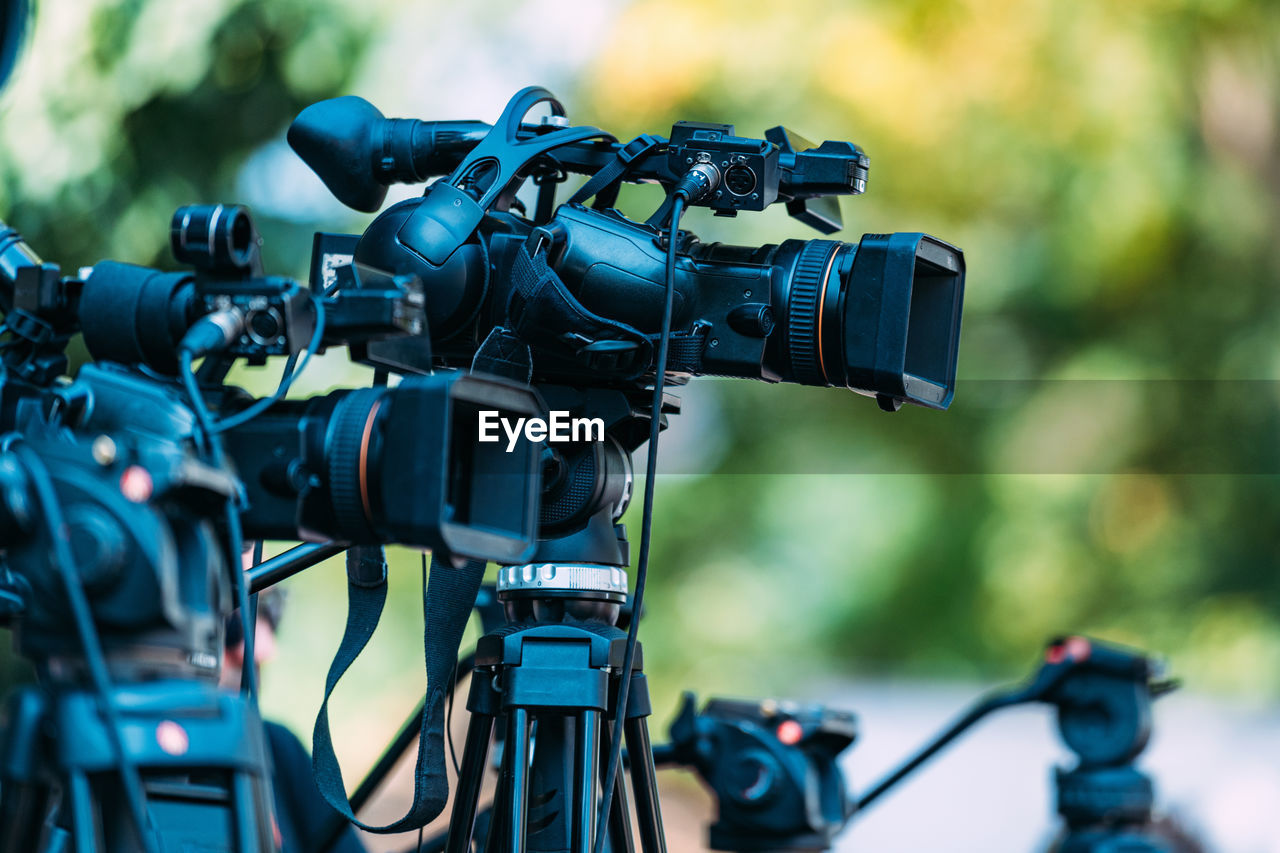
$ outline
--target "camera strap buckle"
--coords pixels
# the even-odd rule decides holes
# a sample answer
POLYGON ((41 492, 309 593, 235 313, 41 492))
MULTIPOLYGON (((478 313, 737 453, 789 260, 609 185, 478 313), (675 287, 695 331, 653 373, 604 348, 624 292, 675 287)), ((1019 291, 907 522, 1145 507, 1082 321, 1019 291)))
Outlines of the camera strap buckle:
POLYGON ((666 143, 665 139, 645 133, 637 137, 618 149, 614 159, 608 162, 571 197, 569 204, 580 204, 592 196, 596 197, 593 207, 598 210, 612 207, 616 201, 620 181, 636 160, 666 143))
POLYGON ((665 144, 665 140, 647 133, 643 133, 620 148, 616 155, 619 160, 625 165, 629 165, 636 159, 661 144, 665 144))
POLYGON ((54 327, 49 323, 34 314, 22 309, 15 308, 9 312, 5 319, 4 326, 16 336, 36 344, 43 344, 53 339, 55 335, 54 327))

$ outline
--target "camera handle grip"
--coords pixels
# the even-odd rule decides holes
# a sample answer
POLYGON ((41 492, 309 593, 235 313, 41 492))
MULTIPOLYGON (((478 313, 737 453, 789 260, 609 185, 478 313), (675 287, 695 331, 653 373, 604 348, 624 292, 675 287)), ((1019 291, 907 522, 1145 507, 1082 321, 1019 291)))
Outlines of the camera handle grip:
POLYGON ((553 116, 564 118, 564 109, 551 93, 544 88, 531 86, 520 91, 509 101, 500 119, 478 145, 472 149, 450 176, 429 187, 426 198, 404 222, 396 236, 401 244, 434 266, 441 266, 469 239, 485 215, 512 186, 526 177, 527 165, 558 147, 590 139, 616 140, 611 134, 591 126, 558 128, 526 139, 519 138, 521 119, 536 105, 546 102, 551 104, 553 116), (465 188, 482 178, 486 181, 478 199, 465 188))

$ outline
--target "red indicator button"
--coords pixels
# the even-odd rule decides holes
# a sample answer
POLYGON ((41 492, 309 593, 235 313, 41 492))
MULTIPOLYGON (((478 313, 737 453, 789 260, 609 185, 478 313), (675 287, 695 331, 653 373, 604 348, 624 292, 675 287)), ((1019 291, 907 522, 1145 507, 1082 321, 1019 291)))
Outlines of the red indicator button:
POLYGON ((120 489, 123 495, 129 500, 136 503, 144 503, 152 496, 154 485, 151 476, 145 468, 137 465, 131 465, 122 474, 120 480, 120 489))
POLYGON ((1057 664, 1068 660, 1076 662, 1081 662, 1088 659, 1091 653, 1091 645, 1087 639, 1079 636, 1072 636, 1059 643, 1047 648, 1045 657, 1048 664, 1057 664))
POLYGON ((180 756, 186 753, 190 744, 188 734, 180 724, 170 720, 165 720, 158 725, 156 731, 156 739, 158 744, 163 751, 174 756, 180 756))
POLYGON ((794 745, 802 739, 804 733, 802 725, 794 720, 786 720, 778 725, 776 732, 776 736, 781 743, 788 746, 794 745))

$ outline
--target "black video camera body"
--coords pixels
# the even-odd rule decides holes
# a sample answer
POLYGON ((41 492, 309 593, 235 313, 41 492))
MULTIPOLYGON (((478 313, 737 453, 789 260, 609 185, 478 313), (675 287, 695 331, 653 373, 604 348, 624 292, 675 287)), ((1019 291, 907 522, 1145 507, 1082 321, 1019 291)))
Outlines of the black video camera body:
POLYGON ((231 471, 210 466, 199 458, 193 441, 194 417, 175 391, 111 365, 85 365, 74 383, 38 395, 40 406, 24 406, 25 419, 0 456, 4 498, 0 505, 0 544, 4 547, 6 569, 0 595, 8 604, 7 618, 17 618, 19 648, 30 658, 48 662, 55 677, 84 678, 83 671, 58 671, 81 656, 81 641, 67 626, 73 622, 67 595, 58 573, 50 568, 54 536, 66 538, 81 582, 112 667, 136 676, 196 674, 215 679, 221 663, 222 614, 230 610, 228 553, 216 519, 238 487, 231 471), (53 512, 60 512, 65 530, 52 530, 53 512), (41 492, 39 478, 46 478, 53 491, 41 492))
MULTIPOLYGON (((669 139, 644 134, 624 146, 596 127, 570 127, 559 102, 547 91, 532 86, 513 97, 497 124, 388 120, 358 97, 322 102, 303 110, 289 130, 289 142, 339 199, 360 210, 377 210, 391 181, 422 182, 435 173, 449 176, 430 185, 422 199, 400 202, 377 217, 352 249, 356 266, 416 278, 424 283, 433 357, 440 366, 469 367, 496 332, 532 349, 530 373, 535 381, 595 387, 644 382, 653 373, 662 317, 670 198, 647 222, 635 222, 611 207, 620 181, 657 182, 670 189, 691 176, 702 191, 695 201, 727 215, 785 200, 792 215, 828 234, 841 226, 834 196, 863 191, 869 166, 862 151, 850 143, 811 144, 783 128, 773 128, 763 141, 737 137, 730 125, 678 122, 669 139), (555 185, 569 171, 593 176, 566 205, 554 206, 555 185), (541 189, 533 216, 517 215, 516 191, 530 177, 541 189), (554 115, 539 124, 522 122, 530 108, 548 102, 554 115)), ((941 410, 953 396, 965 267, 960 249, 921 233, 867 234, 856 244, 817 240, 752 247, 705 245, 681 231, 677 247, 668 381, 708 374, 847 388, 876 397, 884 409, 897 409, 904 401, 941 410)))
MULTIPOLYGON (((230 453, 229 471, 244 484, 233 491, 248 500, 241 514, 245 533, 253 538, 333 540, 355 544, 394 543, 434 550, 448 562, 467 557, 520 563, 535 547, 538 513, 538 447, 521 437, 510 450, 477 442, 482 410, 515 420, 543 414, 541 399, 530 387, 502 379, 450 371, 408 379, 396 387, 342 391, 308 401, 279 401, 293 375, 288 368, 275 397, 255 400, 222 382, 233 358, 258 363, 273 355, 295 355, 337 345, 352 347, 370 365, 419 373, 430 368, 421 287, 418 279, 368 274, 360 281, 342 280, 321 295, 288 279, 261 275, 257 233, 244 207, 213 205, 179 208, 170 225, 174 255, 195 265, 195 272, 163 272, 108 260, 97 264, 86 278, 60 278, 55 265, 42 263, 13 230, 0 226, 0 302, 13 342, 0 383, 0 431, 39 429, 53 399, 78 398, 85 417, 107 417, 112 408, 92 402, 108 392, 129 416, 114 417, 122 429, 146 428, 149 417, 179 430, 166 438, 188 440, 195 424, 190 395, 166 377, 181 372, 179 356, 197 325, 216 332, 199 373, 199 394, 219 415, 212 425, 230 453), (58 389, 55 380, 67 364, 62 351, 73 333, 82 331, 91 356, 122 368, 90 367, 83 381, 58 389)), ((101 427, 63 415, 58 426, 74 434, 101 427)))

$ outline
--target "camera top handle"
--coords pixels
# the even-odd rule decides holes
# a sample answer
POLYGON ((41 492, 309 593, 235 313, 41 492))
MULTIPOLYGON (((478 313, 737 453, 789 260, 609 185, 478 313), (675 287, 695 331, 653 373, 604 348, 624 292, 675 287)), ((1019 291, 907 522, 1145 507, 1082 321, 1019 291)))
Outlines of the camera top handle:
MULTIPOLYGON (((669 190, 692 163, 704 157, 726 171, 726 187, 701 202, 728 216, 742 210, 760 210, 778 200, 786 203, 789 214, 823 233, 833 233, 843 228, 835 196, 864 193, 870 164, 861 147, 849 142, 827 141, 817 146, 782 126, 770 128, 762 140, 736 137, 732 126, 682 122, 673 127, 671 139, 645 134, 626 145, 609 138, 585 138, 560 144, 553 157, 552 169, 593 176, 622 162, 626 181, 659 183, 669 190)), ((480 121, 427 121, 385 118, 374 106, 359 97, 349 96, 318 102, 301 111, 288 130, 288 143, 341 202, 359 211, 376 212, 386 198, 386 186, 393 183, 421 183, 435 175, 450 174, 489 134, 490 126, 480 121)), ((563 127, 563 111, 553 107, 553 115, 540 124, 520 123, 523 113, 507 114, 498 122, 515 120, 507 129, 521 140, 539 140, 552 128, 563 127)))
POLYGON ((594 138, 615 141, 613 136, 595 127, 560 128, 532 137, 520 137, 521 120, 534 106, 545 102, 551 104, 553 116, 564 117, 564 108, 548 90, 531 86, 521 90, 508 103, 498 122, 447 178, 432 185, 423 201, 400 227, 396 238, 402 245, 435 267, 443 266, 458 248, 469 239, 488 212, 509 201, 525 177, 532 162, 553 149, 594 138))

